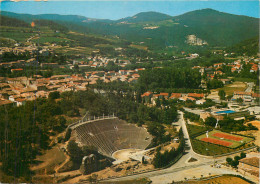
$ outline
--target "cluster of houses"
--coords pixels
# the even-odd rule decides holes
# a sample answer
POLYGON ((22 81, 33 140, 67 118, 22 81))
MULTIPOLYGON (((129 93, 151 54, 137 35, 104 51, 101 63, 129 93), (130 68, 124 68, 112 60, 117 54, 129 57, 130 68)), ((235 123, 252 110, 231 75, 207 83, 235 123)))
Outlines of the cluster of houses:
POLYGON ((28 100, 34 100, 41 97, 44 98, 48 98, 50 92, 57 91, 61 92, 70 91, 74 91, 85 90, 88 85, 96 84, 98 80, 102 81, 106 83, 110 82, 115 81, 136 82, 140 76, 137 72, 144 70, 144 68, 140 68, 133 70, 119 70, 119 72, 111 71, 106 72, 100 71, 86 72, 84 77, 80 74, 72 75, 55 75, 48 78, 44 78, 40 75, 36 75, 31 78, 24 77, 10 78, 0 77, 0 105, 11 104, 15 104, 18 106, 22 105, 28 100))
POLYGON ((141 96, 144 102, 144 103, 149 104, 156 105, 156 100, 158 99, 162 100, 161 99, 169 100, 170 99, 177 99, 181 101, 194 101, 199 105, 203 104, 207 101, 203 98, 205 97, 203 93, 168 93, 163 93, 155 94, 149 91, 148 91, 141 95, 141 96))
MULTIPOLYGON (((202 75, 206 74, 206 75, 209 79, 213 79, 215 76, 216 75, 220 76, 224 74, 222 70, 223 65, 224 66, 228 66, 231 67, 231 72, 238 72, 238 73, 242 71, 243 65, 241 59, 240 59, 231 63, 225 64, 227 63, 217 63, 213 64, 213 66, 208 67, 194 66, 193 69, 199 69, 199 71, 201 74, 202 75)), ((258 68, 258 65, 259 59, 244 59, 242 60, 246 63, 244 64, 250 64, 251 66, 250 72, 257 72, 258 68)))
POLYGON ((99 56, 92 57, 88 57, 87 56, 86 61, 73 61, 73 65, 70 67, 73 68, 76 63, 79 67, 79 68, 84 67, 93 67, 91 68, 105 67, 107 66, 109 62, 113 62, 114 64, 119 66, 124 67, 128 64, 130 64, 130 61, 126 59, 122 59, 112 58, 104 57, 99 55, 99 56))
POLYGON ((115 81, 119 81, 132 83, 137 82, 137 81, 140 76, 138 73, 141 71, 146 70, 143 68, 137 68, 139 69, 131 70, 119 70, 118 72, 112 71, 104 72, 106 71, 100 71, 86 72, 86 79, 88 79, 90 85, 91 84, 97 84, 95 83, 99 80, 101 80, 106 83, 107 83, 115 81))
POLYGON ((241 98, 244 102, 253 102, 251 101, 257 98, 260 98, 260 94, 259 93, 255 93, 242 91, 235 91, 233 94, 232 100, 236 100, 241 98))
POLYGON ((1 55, 6 52, 13 52, 15 54, 20 54, 26 52, 30 52, 28 53, 32 54, 36 53, 37 49, 36 47, 32 46, 29 46, 25 47, 13 47, 15 48, 9 47, 1 47, 0 51, 0 55, 1 55))

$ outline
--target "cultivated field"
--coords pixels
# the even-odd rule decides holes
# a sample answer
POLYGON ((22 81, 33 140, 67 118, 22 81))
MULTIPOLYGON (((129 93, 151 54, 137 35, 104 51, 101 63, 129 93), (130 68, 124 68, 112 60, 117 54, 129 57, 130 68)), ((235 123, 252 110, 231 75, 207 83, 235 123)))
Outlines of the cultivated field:
POLYGON ((195 138, 198 140, 215 144, 228 147, 231 148, 236 148, 243 144, 245 144, 252 141, 254 139, 252 138, 242 136, 234 135, 227 133, 222 132, 217 130, 214 130, 208 133, 208 138, 207 138, 206 134, 201 135, 195 138))
POLYGON ((248 184, 250 183, 241 178, 234 176, 225 175, 220 177, 215 178, 202 181, 189 181, 181 182, 179 183, 192 184, 248 184))
POLYGON ((244 82, 236 81, 234 83, 227 85, 220 89, 223 89, 225 91, 226 95, 233 95, 234 91, 244 91, 247 87, 247 86, 244 82))

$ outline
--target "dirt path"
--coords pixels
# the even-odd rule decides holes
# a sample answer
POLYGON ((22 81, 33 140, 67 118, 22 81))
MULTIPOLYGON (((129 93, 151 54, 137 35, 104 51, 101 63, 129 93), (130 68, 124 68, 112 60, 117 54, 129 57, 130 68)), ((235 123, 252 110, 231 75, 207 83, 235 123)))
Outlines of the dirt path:
POLYGON ((64 154, 66 158, 66 160, 60 165, 56 166, 54 170, 55 170, 55 173, 58 173, 59 169, 63 167, 70 159, 70 158, 65 152, 64 154))
POLYGON ((41 161, 43 163, 39 163, 41 164, 31 166, 31 170, 33 170, 33 171, 45 168, 49 166, 57 164, 61 162, 66 159, 64 152, 61 150, 60 150, 58 146, 56 146, 51 149, 52 150, 47 150, 43 155, 37 156, 37 160, 41 161))

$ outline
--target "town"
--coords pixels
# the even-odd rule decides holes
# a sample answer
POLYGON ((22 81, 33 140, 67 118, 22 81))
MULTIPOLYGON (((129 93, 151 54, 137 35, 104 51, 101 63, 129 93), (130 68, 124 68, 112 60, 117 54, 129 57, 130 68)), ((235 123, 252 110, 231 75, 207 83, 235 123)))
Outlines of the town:
POLYGON ((115 20, 87 18, 83 16, 48 14, 27 14, 5 11, 1 12, 0 33, 0 135, 0 174, 0 182, 29 183, 175 183, 259 183, 260 111, 260 95, 259 88, 260 74, 259 34, 252 27, 258 27, 259 18, 231 14, 211 9, 201 9, 172 16, 156 12, 141 12, 133 16, 115 20), (218 28, 231 25, 224 30, 218 28), (212 22, 218 26, 212 28, 212 22), (234 29, 239 33, 234 36, 234 29))

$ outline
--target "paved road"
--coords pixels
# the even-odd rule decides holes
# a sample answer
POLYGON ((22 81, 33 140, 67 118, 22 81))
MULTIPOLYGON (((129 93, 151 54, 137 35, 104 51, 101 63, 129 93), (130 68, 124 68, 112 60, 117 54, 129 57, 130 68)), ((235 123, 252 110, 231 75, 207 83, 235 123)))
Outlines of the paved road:
MULTIPOLYGON (((186 153, 182 156, 180 160, 169 168, 161 170, 158 170, 146 173, 139 174, 112 179, 106 180, 109 181, 120 181, 129 180, 146 177, 155 179, 154 178, 163 176, 167 176, 167 174, 171 174, 171 176, 175 174, 179 174, 181 173, 185 175, 184 171, 186 171, 197 168, 198 169, 208 167, 216 162, 220 163, 225 162, 227 156, 216 158, 208 157, 196 154, 193 150, 188 132, 185 121, 183 116, 183 112, 179 111, 180 117, 178 122, 181 126, 183 131, 185 142, 186 149, 186 153), (198 161, 190 163, 188 161, 191 157, 196 158, 198 161)), ((204 173, 200 173, 203 174, 208 174, 210 171, 204 169, 204 173)), ((233 174, 233 171, 227 172, 229 173, 223 171, 224 173, 229 174, 227 173, 233 174)), ((228 156, 231 157, 231 155, 228 156)))
POLYGON ((183 112, 179 112, 180 115, 179 122, 178 122, 181 126, 183 131, 185 142, 186 148, 186 152, 181 158, 179 161, 169 168, 161 170, 154 171, 146 173, 139 174, 128 176, 113 179, 109 179, 109 181, 118 181, 129 180, 138 178, 143 177, 152 177, 161 175, 166 174, 182 171, 189 169, 207 165, 211 165, 214 164, 214 161, 222 162, 225 161, 225 158, 216 159, 209 158, 202 156, 198 155, 193 151, 190 140, 188 132, 185 121, 183 116, 183 112), (191 157, 195 158, 199 161, 191 163, 188 163, 189 158, 191 158, 191 157))
POLYGON ((253 82, 249 82, 248 84, 247 82, 247 87, 245 91, 246 92, 252 92, 253 86, 254 88, 254 83, 253 82))

